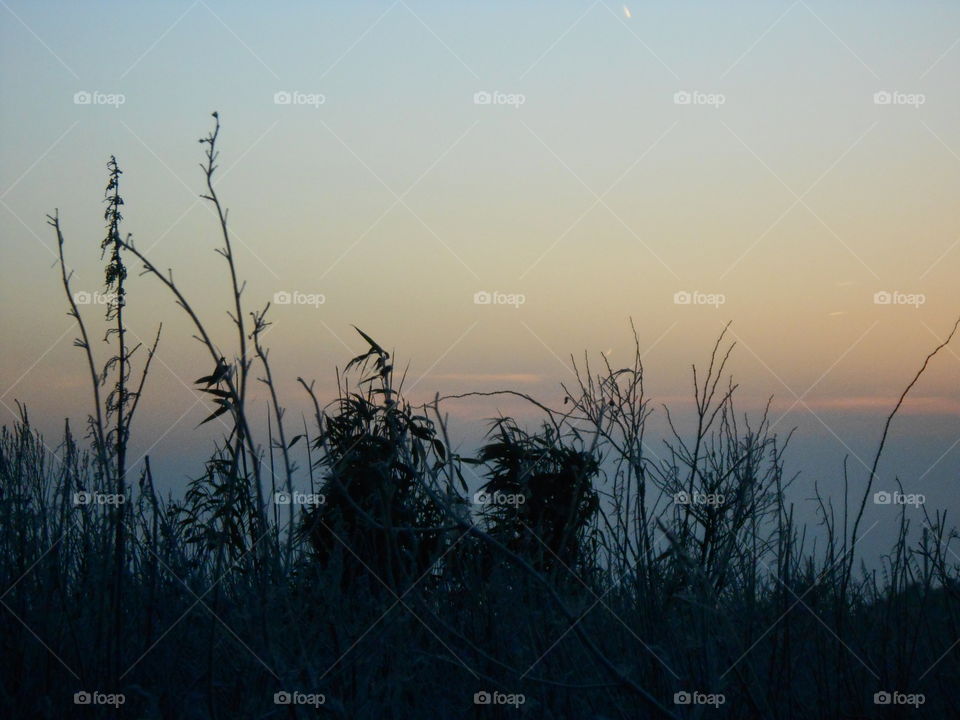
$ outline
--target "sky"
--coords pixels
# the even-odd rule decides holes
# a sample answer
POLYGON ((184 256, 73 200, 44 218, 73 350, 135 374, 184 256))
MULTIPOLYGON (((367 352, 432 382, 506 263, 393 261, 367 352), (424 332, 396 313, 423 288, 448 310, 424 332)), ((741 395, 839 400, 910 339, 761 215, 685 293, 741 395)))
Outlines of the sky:
MULTIPOLYGON (((103 188, 110 154, 121 164, 126 231, 159 267, 169 268, 225 347, 229 347, 228 287, 215 217, 202 199, 201 145, 216 109, 222 121, 217 191, 226 204, 249 309, 274 301, 267 340, 284 402, 296 416, 307 407, 296 377, 315 378, 324 400, 334 393, 334 371, 364 348, 354 324, 397 353, 413 400, 468 390, 517 389, 559 405, 575 358, 606 353, 614 365, 631 359, 631 318, 637 327, 652 401, 690 409, 690 364, 703 363, 725 323, 738 346, 730 363, 745 411, 758 412, 771 395, 777 431, 798 430, 787 468, 836 493, 844 455, 862 482, 889 411, 928 353, 949 331, 960 309, 960 94, 960 6, 946 2, 629 2, 471 3, 422 1, 258 4, 214 2, 1 2, 0 15, 0 313, 4 341, 0 369, 0 410, 9 424, 20 400, 52 438, 68 416, 79 424, 89 408, 89 386, 55 265, 56 243, 44 216, 59 210, 75 289, 96 298, 102 287, 103 188)), ((197 425, 209 411, 190 387, 209 362, 186 321, 155 279, 138 277, 130 282, 128 311, 134 336, 150 340, 162 321, 163 336, 134 437, 138 458, 149 452, 169 487, 179 487, 217 432, 197 425)), ((936 357, 895 423, 880 481, 891 487, 896 476, 938 505, 960 509, 960 349, 957 343, 936 357)), ((526 409, 504 400, 449 405, 463 438, 479 439, 485 417, 526 409)), ((100 338, 102 305, 82 307, 100 338)))

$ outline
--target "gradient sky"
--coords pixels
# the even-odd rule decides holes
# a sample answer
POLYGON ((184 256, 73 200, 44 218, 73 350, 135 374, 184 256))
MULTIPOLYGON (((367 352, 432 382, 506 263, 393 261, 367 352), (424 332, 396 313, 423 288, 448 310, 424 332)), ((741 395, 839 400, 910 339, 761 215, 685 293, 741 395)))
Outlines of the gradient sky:
MULTIPOLYGON (((160 267, 170 267, 226 345, 227 287, 214 218, 201 200, 200 138, 217 109, 223 121, 218 191, 229 208, 249 304, 260 306, 280 291, 323 294, 323 306, 275 306, 268 342, 286 401, 297 414, 304 406, 294 378, 313 377, 328 398, 335 368, 361 349, 353 323, 409 361, 413 396, 511 386, 558 404, 573 354, 607 351, 614 363, 630 359, 632 316, 646 355, 650 393, 657 401, 685 402, 691 362, 702 362, 727 320, 739 345, 732 363, 746 409, 758 409, 771 393, 779 429, 800 428, 792 469, 835 488, 844 453, 862 476, 886 414, 929 350, 947 333, 960 309, 960 93, 960 5, 944 2, 728 2, 374 3, 36 3, 0 1, 0 299, 4 344, 0 372, 5 423, 17 399, 27 402, 41 426, 54 434, 65 416, 82 419, 90 392, 54 266, 55 241, 43 216, 59 207, 76 290, 100 289, 104 163, 114 153, 122 166, 127 231, 160 267), (475 291, 523 294, 521 307, 474 304, 475 291), (677 305, 673 295, 684 290, 724 295, 723 305, 677 305), (923 305, 877 305, 873 295, 884 291, 923 295, 923 305), (74 104, 75 92, 123 94, 121 106, 74 104), (276 104, 276 92, 323 95, 319 105, 276 104), (477 92, 523 95, 523 104, 475 104, 477 92), (675 102, 678 91, 720 96, 714 105, 675 102), (894 103, 877 104, 877 92, 894 93, 894 103)), ((147 339, 163 320, 164 336, 136 442, 169 469, 173 486, 215 432, 193 431, 206 412, 188 386, 208 362, 183 319, 155 281, 142 277, 129 286, 132 331, 147 339)), ((896 472, 939 504, 959 507, 960 355, 959 344, 937 357, 895 428, 885 482, 896 472)), ((469 437, 498 406, 460 403, 450 407, 469 437)))

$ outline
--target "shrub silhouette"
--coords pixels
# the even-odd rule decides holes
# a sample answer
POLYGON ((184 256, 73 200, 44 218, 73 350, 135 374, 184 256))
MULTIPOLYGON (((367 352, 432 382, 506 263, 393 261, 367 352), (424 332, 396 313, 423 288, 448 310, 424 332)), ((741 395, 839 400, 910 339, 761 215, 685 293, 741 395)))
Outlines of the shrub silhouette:
POLYGON ((389 354, 363 332, 358 330, 369 346, 369 351, 351 360, 347 367, 372 372, 358 383, 365 391, 343 392, 335 402, 333 414, 322 416, 323 427, 313 446, 323 454, 317 463, 327 471, 321 487, 324 503, 304 512, 300 532, 308 538, 318 560, 326 567, 335 559, 340 562, 343 582, 348 585, 360 576, 372 574, 375 587, 383 583, 397 590, 420 577, 437 557, 442 542, 444 510, 424 494, 417 479, 430 472, 431 460, 442 463, 447 453, 428 417, 415 414, 394 386, 394 373, 389 354))
POLYGON ((552 426, 545 424, 540 432, 530 433, 522 429, 510 417, 497 420, 491 433, 495 439, 482 447, 477 460, 489 467, 488 480, 481 489, 485 503, 482 512, 490 534, 511 550, 530 559, 537 569, 548 572, 560 565, 572 569, 579 565, 590 524, 599 509, 598 495, 592 484, 599 472, 599 461, 592 453, 565 445, 552 426))

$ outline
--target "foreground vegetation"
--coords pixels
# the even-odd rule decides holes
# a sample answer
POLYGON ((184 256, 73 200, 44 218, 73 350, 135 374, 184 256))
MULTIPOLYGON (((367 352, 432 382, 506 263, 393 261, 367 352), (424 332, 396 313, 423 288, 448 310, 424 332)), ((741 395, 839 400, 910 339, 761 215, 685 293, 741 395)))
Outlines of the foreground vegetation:
POLYGON ((60 220, 50 217, 61 248, 62 278, 90 375, 94 409, 80 431, 67 423, 55 448, 33 429, 27 412, 0 436, 0 703, 7 717, 249 718, 326 716, 337 718, 758 718, 954 717, 960 715, 958 567, 943 516, 925 512, 920 543, 910 545, 905 505, 899 508, 899 529, 879 570, 869 571, 858 562, 857 548, 894 408, 867 478, 843 478, 844 503, 820 500, 821 543, 814 548, 786 500, 785 439, 772 433, 766 413, 752 420, 735 410, 736 389, 724 371, 733 346, 721 334, 705 367, 693 372, 695 423, 688 433, 665 411, 672 437, 651 449, 644 433, 654 408, 645 393, 639 350, 628 367, 582 365, 559 410, 522 395, 543 418, 534 428, 500 417, 477 454, 459 456, 447 432, 442 398, 416 408, 406 401, 389 353, 361 331, 367 349, 339 375, 340 396, 325 404, 306 380, 298 381, 314 410, 311 421, 297 428, 286 419, 262 340, 269 307, 246 314, 225 211, 213 187, 219 117, 204 140, 206 196, 218 216, 237 342, 231 350, 215 343, 183 290, 121 234, 120 168, 110 160, 104 245, 112 357, 99 364, 70 286, 60 220), (206 421, 223 433, 183 498, 161 498, 148 461, 128 469, 126 451, 154 350, 129 346, 124 322, 129 262, 166 287, 190 319, 214 369, 196 382, 212 405, 206 421), (266 439, 255 437, 248 401, 251 381, 262 381, 272 404, 266 439))

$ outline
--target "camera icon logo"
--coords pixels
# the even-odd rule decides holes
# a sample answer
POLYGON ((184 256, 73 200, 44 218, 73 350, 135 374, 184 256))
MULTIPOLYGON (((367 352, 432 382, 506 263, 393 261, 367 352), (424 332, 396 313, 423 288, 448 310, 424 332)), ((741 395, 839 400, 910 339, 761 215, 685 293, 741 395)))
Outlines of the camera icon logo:
POLYGON ((884 90, 874 93, 873 98, 875 105, 888 105, 892 103, 893 97, 891 92, 884 90))
POLYGON ((874 703, 878 705, 888 705, 892 703, 892 698, 891 693, 885 691, 879 691, 874 694, 874 703))
POLYGON ((84 305, 92 303, 92 296, 90 292, 86 291, 78 291, 74 293, 74 299, 75 303, 79 305, 84 305))
POLYGON ((274 500, 275 504, 280 505, 287 505, 291 504, 292 499, 290 494, 286 492, 280 491, 282 492, 276 492, 274 496, 274 500))
POLYGON ((287 305, 291 304, 292 300, 292 293, 285 291, 279 291, 274 294, 273 299, 274 304, 281 305, 287 305))
POLYGON ((292 101, 292 94, 287 91, 279 91, 274 94, 274 104, 279 105, 290 105, 292 101))
POLYGON ((687 105, 691 104, 692 100, 692 94, 687 91, 679 91, 674 94, 673 98, 674 104, 681 105, 687 105))
POLYGON ((690 503, 690 498, 687 492, 682 491, 674 494, 674 503, 682 505, 686 505, 690 503))
POLYGON ((292 702, 292 697, 291 693, 284 691, 279 691, 274 694, 274 703, 280 705, 290 705, 292 702))
POLYGON ((674 304, 681 305, 687 305, 691 304, 692 300, 692 296, 690 292, 686 291, 679 291, 673 294, 673 300, 674 304))
POLYGON ((475 105, 487 105, 491 104, 492 100, 492 96, 490 92, 484 91, 479 91, 474 93, 473 97, 473 101, 475 105))
POLYGON ((481 305, 487 305, 491 304, 492 300, 492 296, 490 292, 484 291, 479 291, 474 294, 473 298, 474 304, 481 305))
POLYGON ((80 705, 90 705, 92 702, 92 696, 89 692, 83 691, 79 691, 74 693, 73 700, 75 704, 80 705))
POLYGON ((873 298, 874 304, 881 305, 887 305, 891 304, 892 300, 892 294, 887 291, 879 291, 874 294, 873 298))
POLYGON ((87 91, 79 91, 74 94, 73 99, 74 104, 79 105, 87 105, 91 104, 92 100, 92 94, 87 91))
POLYGON ((86 505, 91 503, 93 498, 92 493, 85 491, 78 491, 73 494, 73 500, 75 505, 86 505))
POLYGON ((674 694, 674 704, 681 705, 688 705, 692 703, 692 697, 690 693, 686 691, 679 691, 674 694))
POLYGON ((492 698, 489 692, 485 691, 479 691, 474 694, 473 698, 474 704, 479 705, 488 705, 492 703, 492 698))
POLYGON ((890 492, 886 491, 879 491, 874 494, 874 504, 887 505, 891 504, 892 500, 892 496, 890 492))

